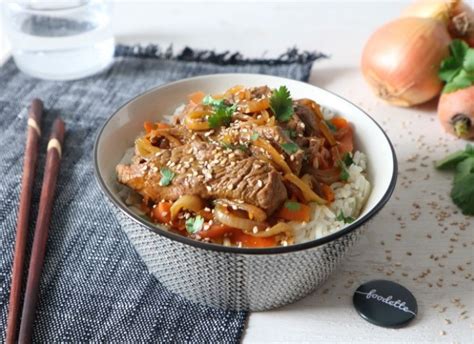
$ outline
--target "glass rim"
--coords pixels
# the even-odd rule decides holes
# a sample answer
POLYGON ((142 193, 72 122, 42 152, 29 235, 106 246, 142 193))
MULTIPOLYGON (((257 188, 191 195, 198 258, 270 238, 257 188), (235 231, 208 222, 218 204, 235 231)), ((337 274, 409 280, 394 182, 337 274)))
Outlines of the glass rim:
POLYGON ((76 2, 68 1, 64 2, 58 1, 45 1, 23 0, 18 1, 7 1, 6 5, 10 7, 14 7, 18 10, 37 12, 58 12, 78 9, 85 6, 89 5, 93 2, 97 2, 97 0, 77 0, 76 2))

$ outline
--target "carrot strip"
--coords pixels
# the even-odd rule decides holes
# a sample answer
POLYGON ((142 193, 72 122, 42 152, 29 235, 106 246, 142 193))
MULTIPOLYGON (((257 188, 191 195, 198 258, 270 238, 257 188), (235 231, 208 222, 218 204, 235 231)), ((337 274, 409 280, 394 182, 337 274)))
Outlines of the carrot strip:
POLYGON ((233 233, 234 231, 238 231, 237 229, 221 224, 214 224, 207 230, 201 230, 198 234, 200 237, 205 238, 214 239, 214 240, 222 238, 226 233, 233 233))
POLYGON ((293 209, 287 206, 286 201, 283 206, 276 214, 277 217, 290 221, 309 222, 310 218, 311 209, 308 205, 301 203, 293 202, 296 209, 293 209))
POLYGON ((205 96, 205 93, 201 91, 197 91, 197 92, 192 93, 188 95, 188 100, 193 103, 196 104, 200 104, 205 96))
POLYGON ((168 129, 172 127, 170 125, 165 123, 164 123, 159 122, 155 123, 157 129, 168 129))
POLYGON ((144 129, 147 134, 151 132, 153 129, 154 131, 154 125, 153 123, 149 121, 145 121, 144 124, 144 129))
POLYGON ((276 236, 266 237, 255 237, 244 233, 240 231, 235 231, 230 237, 233 242, 236 243, 241 242, 243 247, 258 248, 272 247, 276 245, 276 236))
POLYGON ((324 198, 329 202, 333 202, 335 198, 335 197, 334 193, 332 189, 329 185, 322 183, 321 184, 321 188, 324 195, 324 198))
POLYGON ((348 122, 345 118, 341 117, 334 117, 329 121, 338 129, 344 128, 348 126, 348 122))
POLYGON ((172 202, 159 202, 156 207, 154 207, 151 214, 152 218, 161 223, 167 223, 171 221, 171 213, 170 209, 172 205, 172 202))

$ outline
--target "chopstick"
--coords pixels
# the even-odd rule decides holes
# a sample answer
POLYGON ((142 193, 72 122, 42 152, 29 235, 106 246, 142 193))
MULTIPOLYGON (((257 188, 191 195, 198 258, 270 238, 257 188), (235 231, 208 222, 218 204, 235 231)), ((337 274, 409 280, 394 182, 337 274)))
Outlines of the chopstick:
POLYGON ((41 100, 37 99, 33 99, 29 111, 27 126, 27 137, 24 156, 19 208, 18 213, 15 244, 14 257, 12 271, 12 277, 6 333, 6 343, 14 343, 16 338, 16 332, 21 300, 22 283, 25 255, 25 249, 28 235, 29 213, 36 166, 38 153, 38 142, 41 135, 40 123, 43 110, 43 104, 41 100))
POLYGON ((44 177, 43 181, 38 213, 34 236, 27 281, 19 334, 19 343, 27 343, 31 342, 32 330, 34 319, 40 279, 44 258, 50 220, 53 204, 55 188, 60 165, 65 128, 64 122, 59 118, 54 121, 51 135, 48 143, 44 177))

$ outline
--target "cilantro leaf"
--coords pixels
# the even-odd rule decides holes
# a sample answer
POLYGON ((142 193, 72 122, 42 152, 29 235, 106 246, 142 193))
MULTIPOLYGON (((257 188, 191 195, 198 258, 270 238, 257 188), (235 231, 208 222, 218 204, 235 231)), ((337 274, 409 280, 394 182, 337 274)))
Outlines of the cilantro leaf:
POLYGON ((456 173, 454 177, 454 183, 457 183, 457 181, 470 174, 474 174, 474 157, 468 157, 462 161, 457 164, 456 169, 456 173))
POLYGON ((474 72, 474 48, 473 50, 472 48, 467 51, 465 56, 464 59, 463 66, 464 70, 468 71, 469 72, 474 72))
POLYGON ((460 89, 466 88, 474 84, 474 49, 469 47, 464 41, 457 39, 451 42, 450 47, 451 55, 442 61, 438 73, 440 79, 446 82, 442 92, 444 93, 448 93, 456 91, 460 89))
POLYGON ((160 171, 161 177, 159 183, 160 186, 168 186, 171 182, 175 176, 175 173, 170 170, 170 169, 166 167, 162 167, 160 171))
POLYGON ((341 180, 346 181, 348 181, 350 176, 349 172, 348 172, 347 168, 343 168, 341 171, 340 176, 341 180))
POLYGON ((258 139, 259 138, 259 134, 257 132, 253 132, 250 137, 251 140, 254 141, 258 139))
POLYGON ((286 201, 284 205, 285 208, 291 211, 299 211, 301 207, 301 204, 297 202, 291 201, 286 201))
POLYGON ((340 177, 340 179, 344 181, 348 181, 350 177, 350 175, 347 167, 344 161, 342 160, 341 159, 338 163, 338 164, 341 168, 340 177))
POLYGON ((444 169, 456 167, 456 171, 451 192, 451 197, 453 201, 461 210, 464 215, 474 215, 474 146, 470 144, 467 144, 465 149, 451 154, 442 160, 438 161, 435 166, 439 169, 444 169))
POLYGON ((233 114, 235 110, 235 106, 226 107, 222 106, 217 108, 216 108, 215 112, 209 116, 208 121, 210 127, 214 129, 215 128, 222 126, 227 126, 231 123, 232 117, 233 114))
POLYGON ((214 129, 221 126, 228 126, 231 122, 233 113, 234 113, 236 108, 235 104, 233 105, 227 105, 223 99, 215 99, 211 96, 207 95, 209 96, 204 97, 202 103, 204 105, 212 107, 214 112, 209 116, 208 121, 210 127, 214 129))
POLYGON ((443 170, 452 168, 456 167, 459 163, 470 157, 474 157, 474 146, 470 144, 467 144, 465 150, 461 150, 450 154, 443 159, 440 160, 435 163, 435 167, 438 169, 443 170))
POLYGON ((352 157, 350 153, 346 152, 346 154, 345 152, 342 158, 342 162, 343 161, 346 167, 347 167, 353 164, 354 162, 352 157))
POLYGON ((462 69, 460 65, 453 56, 450 56, 446 58, 446 59, 442 61, 438 75, 440 79, 446 82, 450 82, 460 71, 462 69))
POLYGON ((187 232, 193 234, 201 230, 204 223, 204 218, 198 215, 199 216, 193 217, 188 218, 185 223, 186 228, 187 232))
POLYGON ((452 55, 458 63, 462 65, 465 56, 469 48, 468 44, 462 40, 456 39, 455 41, 454 39, 450 45, 451 56, 452 55))
POLYGON ((290 137, 288 138, 292 139, 296 138, 297 134, 295 130, 291 129, 284 129, 283 131, 287 137, 290 137))
POLYGON ((225 142, 221 142, 221 144, 224 148, 234 150, 240 150, 244 152, 248 152, 249 150, 248 146, 247 146, 243 144, 230 144, 225 142))
POLYGON ((281 144, 282 149, 288 154, 290 155, 295 153, 299 150, 299 146, 296 144, 292 142, 287 142, 289 143, 285 143, 281 144))
POLYGON ((293 104, 291 96, 289 91, 286 86, 280 86, 278 89, 274 90, 270 99, 270 106, 277 120, 281 122, 285 122, 291 119, 293 115, 293 104))
POLYGON ((451 196, 453 201, 461 210, 464 215, 474 215, 474 173, 470 173, 461 177, 456 180, 454 184, 451 192, 451 196))
POLYGON ((330 121, 329 120, 325 120, 326 125, 327 125, 332 132, 336 132, 337 131, 337 127, 330 121))
POLYGON ((224 105, 224 100, 222 99, 214 99, 212 96, 208 95, 203 98, 202 103, 204 105, 215 107, 220 107, 224 105))
POLYGON ((347 224, 347 223, 351 223, 355 221, 355 219, 353 217, 349 216, 345 216, 341 209, 338 215, 337 214, 336 220, 341 221, 347 224))

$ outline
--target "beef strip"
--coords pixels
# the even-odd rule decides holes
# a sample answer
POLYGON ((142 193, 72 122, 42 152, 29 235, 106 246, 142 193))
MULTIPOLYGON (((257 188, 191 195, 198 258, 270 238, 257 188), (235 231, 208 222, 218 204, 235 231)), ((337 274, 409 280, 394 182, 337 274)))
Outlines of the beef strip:
POLYGON ((134 159, 132 165, 118 165, 116 169, 119 182, 132 188, 146 198, 156 202, 163 199, 173 201, 177 199, 182 195, 197 195, 204 199, 215 199, 222 198, 239 200, 260 207, 269 214, 273 213, 284 201, 287 197, 287 192, 280 175, 271 164, 263 162, 238 150, 230 152, 220 147, 204 142, 194 142, 171 149, 164 150, 150 160, 134 159), (176 174, 169 186, 161 186, 159 182, 161 178, 160 169, 166 166, 176 174))
MULTIPOLYGON (((285 160, 292 171, 297 175, 299 175, 302 165, 304 156, 304 152, 300 147, 296 152, 291 155, 284 151, 281 145, 287 143, 294 143, 286 134, 282 128, 278 126, 259 126, 254 129, 254 132, 258 133, 262 137, 268 140, 276 150, 284 156, 285 160)), ((256 153, 257 149, 252 152, 256 153)))

